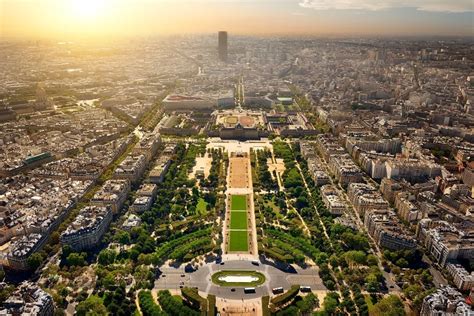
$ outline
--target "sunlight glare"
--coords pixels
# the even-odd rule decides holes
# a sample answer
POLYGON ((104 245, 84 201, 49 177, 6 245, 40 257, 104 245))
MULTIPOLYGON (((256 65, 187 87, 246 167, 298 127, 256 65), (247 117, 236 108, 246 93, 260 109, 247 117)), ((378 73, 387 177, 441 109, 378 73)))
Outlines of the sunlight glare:
POLYGON ((78 18, 85 19, 94 19, 98 17, 103 14, 106 6, 106 0, 71 0, 71 9, 73 10, 73 14, 78 18))

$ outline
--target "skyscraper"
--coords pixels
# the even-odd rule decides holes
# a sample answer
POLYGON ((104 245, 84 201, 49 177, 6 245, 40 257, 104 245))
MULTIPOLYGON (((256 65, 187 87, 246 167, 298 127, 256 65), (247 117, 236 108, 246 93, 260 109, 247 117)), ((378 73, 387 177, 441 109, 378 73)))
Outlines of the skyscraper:
POLYGON ((228 56, 228 41, 227 37, 228 35, 226 31, 219 31, 218 34, 218 50, 219 60, 225 62, 227 62, 228 56))

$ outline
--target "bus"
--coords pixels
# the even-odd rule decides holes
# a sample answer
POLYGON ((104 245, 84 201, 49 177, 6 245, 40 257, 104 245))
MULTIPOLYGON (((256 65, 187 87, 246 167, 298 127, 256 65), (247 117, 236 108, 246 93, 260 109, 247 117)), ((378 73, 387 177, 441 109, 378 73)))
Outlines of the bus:
POLYGON ((272 289, 273 294, 279 294, 284 292, 284 291, 283 287, 277 287, 272 289))
POLYGON ((256 293, 256 289, 253 287, 249 287, 251 288, 244 288, 244 293, 247 294, 256 293))

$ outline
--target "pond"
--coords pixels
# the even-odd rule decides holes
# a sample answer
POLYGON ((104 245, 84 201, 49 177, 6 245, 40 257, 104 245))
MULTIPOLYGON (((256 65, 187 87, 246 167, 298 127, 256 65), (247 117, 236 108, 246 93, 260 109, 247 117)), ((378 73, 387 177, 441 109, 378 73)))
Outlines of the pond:
POLYGON ((249 283, 254 282, 259 280, 259 278, 255 276, 250 276, 238 275, 232 276, 234 275, 227 275, 225 276, 221 276, 217 279, 219 279, 219 281, 230 283, 249 283))

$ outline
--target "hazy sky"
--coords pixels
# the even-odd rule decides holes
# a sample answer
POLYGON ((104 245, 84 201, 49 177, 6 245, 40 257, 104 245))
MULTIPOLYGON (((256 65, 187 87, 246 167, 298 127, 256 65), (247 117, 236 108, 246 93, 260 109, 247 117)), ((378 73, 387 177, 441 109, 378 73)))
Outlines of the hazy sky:
POLYGON ((257 34, 261 35, 282 34, 331 35, 474 35, 474 0, 0 0, 0 37, 85 37, 155 35, 214 32, 218 30, 225 30, 235 34, 257 34))

